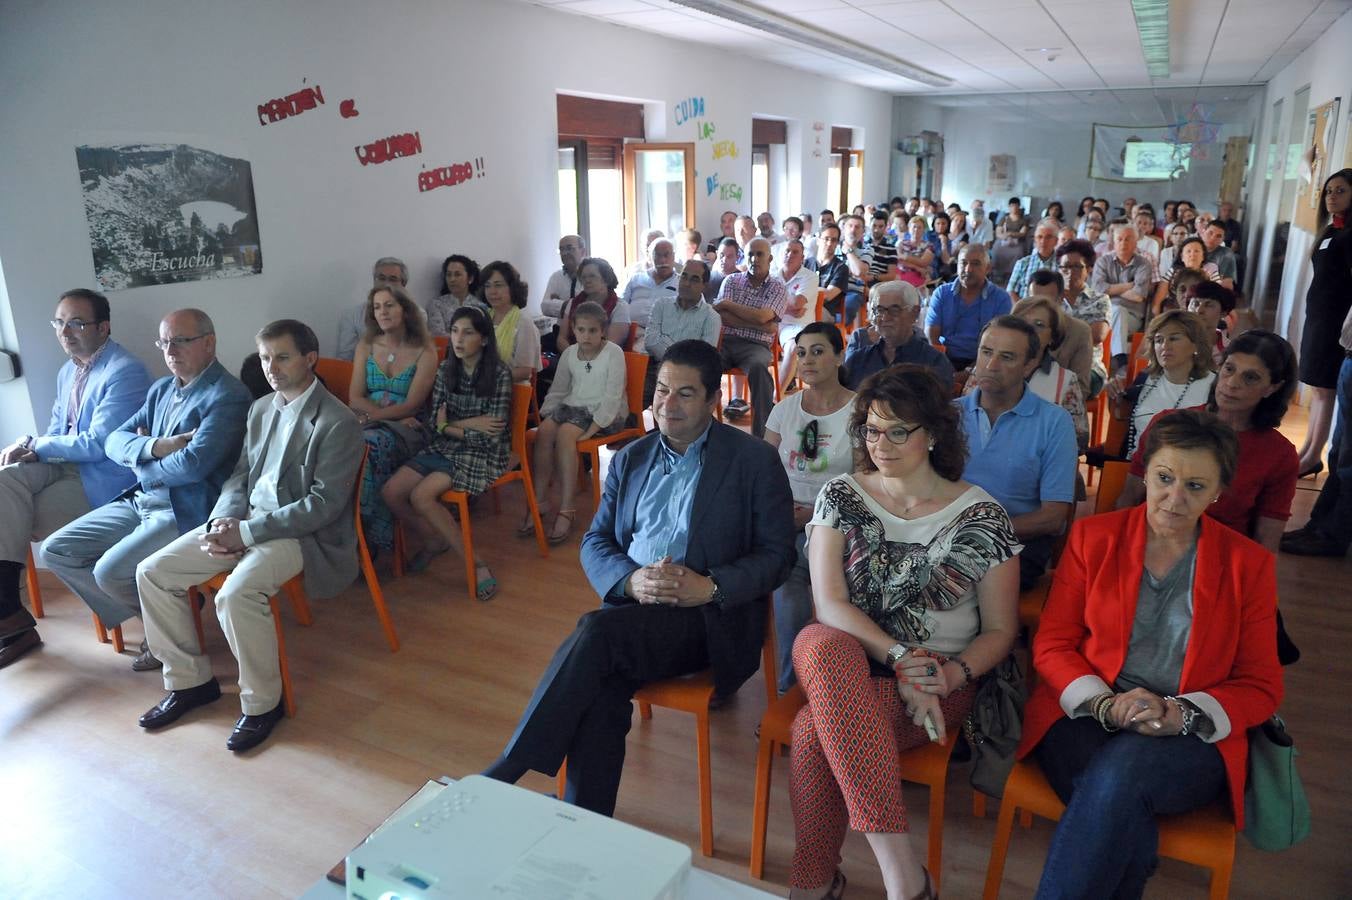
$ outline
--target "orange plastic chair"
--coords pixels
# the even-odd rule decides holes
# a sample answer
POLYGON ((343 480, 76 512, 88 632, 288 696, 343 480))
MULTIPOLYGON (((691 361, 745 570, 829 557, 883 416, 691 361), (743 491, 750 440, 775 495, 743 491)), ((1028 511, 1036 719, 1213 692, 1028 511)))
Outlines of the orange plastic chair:
MULTIPOLYGON (((635 419, 635 424, 611 435, 596 437, 576 443, 579 465, 584 457, 590 457, 593 505, 599 505, 601 490, 599 449, 603 446, 614 448, 644 436, 646 432, 646 425, 643 414, 643 394, 647 368, 650 358, 645 354, 625 351, 626 373, 626 393, 629 411, 635 419)), ((539 524, 537 512, 537 529, 539 524)))
POLYGON ((434 336, 433 341, 437 349, 438 359, 438 363, 444 362, 449 351, 449 336, 434 336))
MULTIPOLYGON (((1102 390, 1086 405, 1089 430, 1088 445, 1092 447, 1102 444, 1105 438, 1103 431, 1108 414, 1106 391, 1102 390)), ((1111 328, 1109 328, 1102 344, 1102 357, 1104 372, 1111 373, 1112 369, 1111 352, 1111 328)), ((1088 467, 1086 480, 1087 486, 1093 486, 1096 467, 1088 467)))
MULTIPOLYGON (((527 504, 533 520, 537 542, 541 557, 548 557, 548 545, 537 501, 527 453, 526 422, 531 406, 533 391, 531 384, 513 384, 510 430, 511 451, 519 461, 519 467, 506 472, 489 485, 490 491, 515 482, 520 482, 526 495, 527 504)), ((468 593, 472 597, 476 595, 477 585, 475 574, 472 527, 469 506, 470 495, 462 491, 448 490, 440 496, 441 502, 455 505, 458 509, 465 561, 468 593)))
MULTIPOLYGON (((1234 862, 1236 830, 1228 810, 1218 804, 1178 816, 1159 816, 1159 855, 1206 868, 1211 872, 1209 897, 1213 900, 1224 900, 1228 895, 1234 862)), ((1012 832, 1013 817, 1016 810, 1023 810, 1057 822, 1065 809, 1036 763, 1026 759, 1015 764, 1006 784, 998 817, 982 900, 997 900, 1012 832)))
POLYGON ((329 391, 345 405, 349 403, 350 387, 354 363, 348 360, 320 357, 316 362, 314 370, 315 374, 329 391))
POLYGON ((1136 332, 1131 335, 1130 346, 1128 377, 1128 383, 1134 382, 1137 376, 1146 369, 1149 360, 1142 355, 1142 346, 1145 332, 1136 332))
MULTIPOLYGON (((282 682, 285 713, 289 717, 295 717, 296 707, 277 595, 273 595, 269 600, 278 643, 279 665, 282 682)), ((225 582, 229 572, 223 572, 211 578, 199 586, 188 590, 188 598, 196 629, 200 648, 205 652, 205 638, 197 596, 202 591, 218 592, 225 582)), ((280 590, 292 601, 293 609, 300 624, 308 626, 312 624, 313 620, 304 591, 303 575, 297 575, 283 584, 280 590)))
POLYGON ((106 627, 97 613, 91 613, 96 637, 100 643, 107 644, 111 641, 115 653, 121 654, 125 647, 123 633, 121 625, 114 626, 111 630, 106 627))
POLYGON ((45 616, 35 563, 30 543, 27 552, 26 573, 27 587, 33 616, 40 619, 45 616))
POLYGON ((1105 462, 1102 478, 1099 485, 1095 500, 1094 513, 1101 513, 1109 512, 1113 510, 1125 484, 1126 478, 1130 470, 1130 464, 1125 461, 1114 460, 1105 462))
MULTIPOLYGON (((709 716, 714 687, 712 670, 704 670, 690 675, 667 679, 644 685, 635 694, 641 720, 651 720, 652 705, 690 713, 696 718, 696 755, 699 786, 701 852, 706 857, 713 857, 712 788, 709 716)), ((773 702, 777 694, 777 668, 774 652, 774 618, 771 597, 761 598, 767 609, 765 637, 762 648, 762 669, 768 699, 773 702)), ((556 796, 563 798, 566 786, 566 761, 557 775, 556 796)))
MULTIPOLYGON (((781 746, 790 745, 792 723, 797 712, 807 702, 800 685, 795 684, 787 693, 771 702, 761 720, 754 795, 752 844, 749 869, 751 876, 759 879, 763 875, 772 770, 773 762, 781 746)), ((946 782, 949 760, 958 735, 958 729, 951 729, 944 744, 930 743, 901 752, 899 756, 902 778, 906 781, 927 786, 930 792, 927 857, 926 864, 936 890, 940 888, 946 782)))

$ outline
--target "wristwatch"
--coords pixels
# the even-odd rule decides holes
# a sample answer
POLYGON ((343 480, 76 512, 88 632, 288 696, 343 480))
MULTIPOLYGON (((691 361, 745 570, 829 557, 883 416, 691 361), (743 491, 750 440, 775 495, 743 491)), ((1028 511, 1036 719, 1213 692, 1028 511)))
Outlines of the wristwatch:
POLYGON ((708 576, 713 587, 713 591, 708 601, 709 603, 720 604, 726 599, 726 595, 712 574, 708 576))
POLYGON ((905 656, 912 652, 910 648, 901 643, 896 643, 886 652, 886 662, 889 667, 895 670, 905 656))

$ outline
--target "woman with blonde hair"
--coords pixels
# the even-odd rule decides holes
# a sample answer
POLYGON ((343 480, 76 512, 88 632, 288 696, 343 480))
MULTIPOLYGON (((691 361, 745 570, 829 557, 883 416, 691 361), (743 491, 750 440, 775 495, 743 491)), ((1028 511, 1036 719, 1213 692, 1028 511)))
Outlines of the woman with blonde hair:
POLYGON ((1198 406, 1205 402, 1215 378, 1211 347, 1213 336, 1206 334, 1206 324, 1196 314, 1177 309, 1167 311, 1154 318, 1147 326, 1142 344, 1142 355, 1150 362, 1146 370, 1129 388, 1116 378, 1110 380, 1106 387, 1116 418, 1129 418, 1127 438, 1121 451, 1123 459, 1135 452, 1139 438, 1155 415, 1164 410, 1198 406))

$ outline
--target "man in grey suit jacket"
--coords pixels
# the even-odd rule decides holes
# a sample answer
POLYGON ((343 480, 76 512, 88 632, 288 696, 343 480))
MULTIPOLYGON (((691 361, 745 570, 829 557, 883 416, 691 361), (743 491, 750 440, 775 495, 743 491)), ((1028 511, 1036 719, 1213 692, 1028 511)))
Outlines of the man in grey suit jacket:
POLYGON ((513 783, 530 769, 553 775, 567 757, 566 801, 605 815, 614 813, 634 692, 646 683, 711 667, 716 697, 727 698, 757 669, 765 630, 767 596, 787 578, 795 555, 791 488, 773 447, 714 419, 723 365, 717 348, 694 338, 670 346, 659 369, 653 408, 659 432, 629 445, 613 460, 597 513, 582 543, 581 564, 603 606, 584 615, 553 657, 503 754, 484 774, 513 783))
POLYGON ((191 709, 220 698, 220 690, 205 653, 198 646, 185 592, 221 572, 230 573, 215 599, 218 619, 239 665, 242 714, 227 742, 228 749, 242 752, 263 742, 283 713, 278 648, 268 599, 287 581, 303 571, 307 595, 322 598, 338 594, 355 580, 358 568, 353 499, 364 446, 358 421, 313 375, 319 345, 311 328, 295 320, 279 320, 260 330, 256 339, 264 372, 276 392, 255 402, 250 410, 243 452, 203 528, 187 533, 137 566, 137 579, 150 649, 164 663, 164 683, 169 695, 140 718, 140 725, 149 730, 169 725, 191 709))
MULTIPOLYGON (((215 359, 216 341, 212 319, 198 309, 172 311, 161 321, 157 343, 172 374, 153 385, 142 407, 110 435, 104 445, 107 457, 135 472, 137 483, 116 498, 73 521, 49 537, 40 548, 45 563, 110 627, 142 614, 134 575, 139 562, 205 520, 238 456, 252 395, 215 359)), ((131 668, 145 672, 161 666, 144 643, 131 668)))

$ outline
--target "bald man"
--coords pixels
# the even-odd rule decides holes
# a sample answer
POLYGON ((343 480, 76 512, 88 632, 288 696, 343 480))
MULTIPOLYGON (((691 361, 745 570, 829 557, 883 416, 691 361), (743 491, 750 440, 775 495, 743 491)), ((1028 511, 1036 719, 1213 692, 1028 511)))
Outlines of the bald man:
MULTIPOLYGON (((140 409, 108 437, 105 448, 109 458, 133 471, 138 482, 120 496, 80 517, 47 538, 40 549, 45 564, 100 617, 107 628, 142 614, 136 584, 136 564, 206 520, 240 453, 252 393, 217 361, 214 327, 209 315, 195 308, 172 312, 161 321, 157 343, 171 374, 153 384, 140 409)), ((154 670, 161 665, 144 644, 131 666, 138 671, 154 670)))

